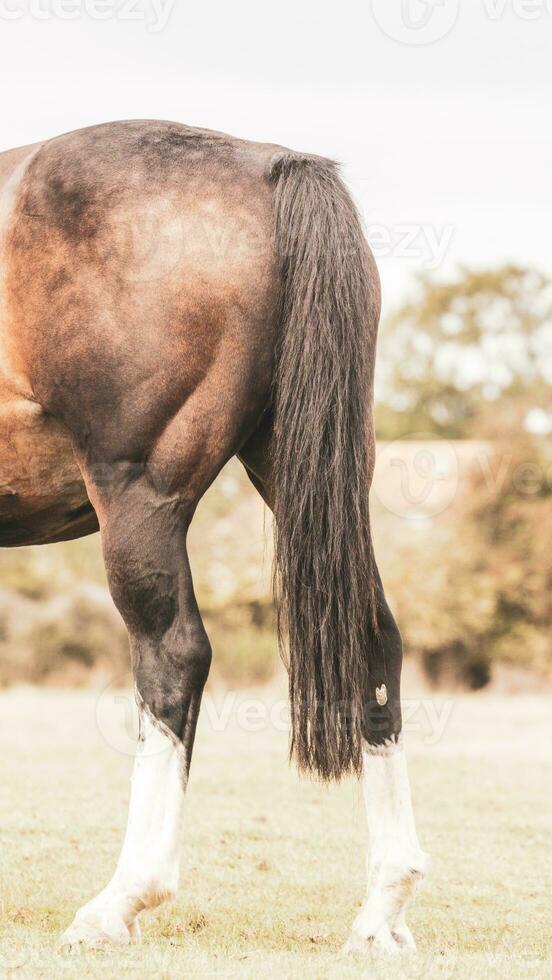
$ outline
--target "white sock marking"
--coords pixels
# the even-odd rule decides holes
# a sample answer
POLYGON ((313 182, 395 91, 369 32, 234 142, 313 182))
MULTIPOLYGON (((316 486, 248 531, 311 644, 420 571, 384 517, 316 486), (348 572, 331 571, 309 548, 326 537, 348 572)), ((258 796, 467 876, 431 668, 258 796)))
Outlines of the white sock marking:
POLYGON ((83 942, 93 945, 110 940, 127 942, 138 934, 135 919, 141 910, 154 907, 175 894, 178 886, 181 845, 181 829, 185 795, 186 763, 183 745, 163 724, 156 721, 143 704, 140 708, 141 718, 141 738, 134 765, 127 828, 121 853, 114 876, 102 892, 78 912, 73 923, 62 938, 62 946, 83 942))
POLYGON ((363 786, 370 843, 367 863, 368 871, 368 885, 366 899, 353 927, 353 942, 349 948, 354 948, 354 939, 373 940, 390 951, 412 945, 412 939, 404 921, 404 911, 414 894, 417 882, 424 874, 427 862, 426 856, 420 847, 415 826, 404 748, 401 740, 376 748, 366 745, 363 755, 363 786))

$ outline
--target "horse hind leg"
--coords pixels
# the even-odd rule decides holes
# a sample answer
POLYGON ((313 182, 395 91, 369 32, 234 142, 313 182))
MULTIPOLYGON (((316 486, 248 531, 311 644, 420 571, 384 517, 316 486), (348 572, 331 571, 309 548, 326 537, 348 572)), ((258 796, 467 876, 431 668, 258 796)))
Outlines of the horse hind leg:
POLYGON ((361 909, 354 922, 350 936, 344 948, 343 952, 365 952, 372 946, 393 954, 417 949, 415 942, 405 920, 405 914, 427 869, 428 859, 419 844, 413 815, 404 749, 400 742, 381 749, 375 749, 367 744, 364 756, 363 785, 370 841, 370 848, 367 861, 368 881, 366 896, 361 909))
POLYGON ((228 453, 214 448, 207 439, 182 456, 183 434, 194 430, 176 422, 164 441, 163 461, 169 461, 170 477, 152 473, 161 452, 158 448, 148 472, 131 479, 114 465, 109 484, 95 485, 90 467, 84 469, 87 487, 99 517, 105 563, 111 592, 128 628, 141 730, 134 768, 126 836, 114 875, 100 894, 78 911, 74 920, 61 939, 61 946, 67 950, 80 944, 95 947, 112 942, 125 944, 139 937, 137 917, 144 909, 151 909, 175 894, 178 886, 183 806, 200 703, 211 660, 211 650, 196 603, 186 548, 186 534, 197 501, 226 460, 228 453))
POLYGON ((405 920, 405 913, 428 869, 429 857, 420 847, 414 816, 404 746, 401 733, 400 680, 402 661, 402 639, 386 601, 381 581, 378 574, 378 616, 380 632, 377 662, 370 664, 373 686, 380 683, 384 668, 387 684, 377 687, 375 701, 367 710, 362 779, 370 845, 367 857, 367 887, 366 896, 343 952, 364 952, 373 946, 394 954, 416 949, 415 942, 405 920))
MULTIPOLYGON (((412 805, 405 751, 401 733, 400 685, 403 652, 401 636, 386 600, 380 576, 376 573, 380 643, 371 651, 375 661, 368 664, 375 701, 367 706, 362 781, 369 836, 369 848, 367 858, 367 891, 362 907, 354 922, 351 933, 343 949, 344 953, 366 952, 373 946, 391 954, 415 950, 415 942, 405 920, 405 913, 427 871, 429 858, 419 845, 412 805)), ((271 423, 268 415, 240 452, 240 458, 253 484, 270 508, 274 501, 271 449, 271 423)))

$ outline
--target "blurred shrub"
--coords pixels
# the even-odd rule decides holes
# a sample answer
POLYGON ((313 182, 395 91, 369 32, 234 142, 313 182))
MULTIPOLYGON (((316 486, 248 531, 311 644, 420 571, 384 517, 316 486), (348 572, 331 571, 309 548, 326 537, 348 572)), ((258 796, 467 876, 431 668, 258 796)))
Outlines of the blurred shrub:
POLYGON ((0 594, 0 684, 17 683, 49 683, 77 684, 88 683, 91 669, 109 674, 122 673, 128 669, 128 640, 123 624, 105 590, 89 583, 81 583, 68 594, 40 601, 23 597, 18 598, 4 590, 0 594))
POLYGON ((385 581, 409 649, 420 656, 429 678, 436 682, 466 683, 473 688, 482 687, 491 679, 493 664, 501 663, 524 668, 552 678, 552 554, 549 537, 552 526, 552 456, 550 443, 525 432, 519 418, 509 437, 495 440, 492 474, 475 467, 461 499, 451 512, 420 538, 411 537, 403 544, 396 537, 397 550, 385 565, 385 581))
POLYGON ((229 684, 244 685, 262 683, 271 679, 279 662, 278 646, 276 636, 274 609, 271 601, 268 596, 263 603, 245 603, 233 602, 218 610, 204 611, 203 617, 213 650, 213 673, 229 684))

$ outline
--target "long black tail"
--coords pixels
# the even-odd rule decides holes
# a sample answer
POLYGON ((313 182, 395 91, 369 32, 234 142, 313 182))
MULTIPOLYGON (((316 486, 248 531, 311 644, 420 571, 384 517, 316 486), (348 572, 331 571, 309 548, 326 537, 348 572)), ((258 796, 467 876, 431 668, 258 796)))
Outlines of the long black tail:
POLYGON ((274 469, 276 557, 275 564, 280 633, 289 646, 289 677, 292 714, 292 748, 299 766, 329 780, 352 770, 360 772, 364 714, 369 698, 368 667, 376 630, 375 576, 370 533, 368 494, 373 469, 372 384, 376 334, 379 315, 379 281, 353 202, 339 177, 335 163, 323 159, 283 153, 272 161, 271 178, 275 185, 276 241, 281 262, 283 288, 280 343, 276 358, 274 393, 275 422, 274 469))

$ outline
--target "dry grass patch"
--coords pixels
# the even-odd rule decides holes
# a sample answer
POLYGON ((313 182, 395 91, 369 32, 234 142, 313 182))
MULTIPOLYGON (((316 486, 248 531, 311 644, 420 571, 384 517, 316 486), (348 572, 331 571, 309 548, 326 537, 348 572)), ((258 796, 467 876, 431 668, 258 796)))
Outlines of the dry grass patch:
MULTIPOLYGON (((434 860, 432 875, 409 918, 420 947, 416 957, 394 964, 378 958, 338 960, 337 956, 363 892, 365 829, 360 793, 351 781, 330 789, 299 779, 286 763, 287 737, 270 726, 255 734, 237 726, 235 709, 225 730, 217 733, 204 715, 200 725, 187 811, 181 892, 175 904, 143 917, 143 945, 114 951, 60 956, 55 942, 77 907, 105 883, 114 867, 125 824, 131 758, 107 744, 98 727, 95 696, 90 693, 21 690, 0 694, 3 785, 0 800, 0 823, 3 894, 0 909, 0 975, 23 977, 139 977, 342 978, 368 976, 376 978, 541 978, 552 976, 552 869, 549 858, 552 823, 551 806, 550 706, 544 698, 458 697, 442 738, 427 745, 427 730, 410 736, 412 777, 421 835, 434 860)), ((114 700, 112 711, 122 726, 124 713, 114 700)))

